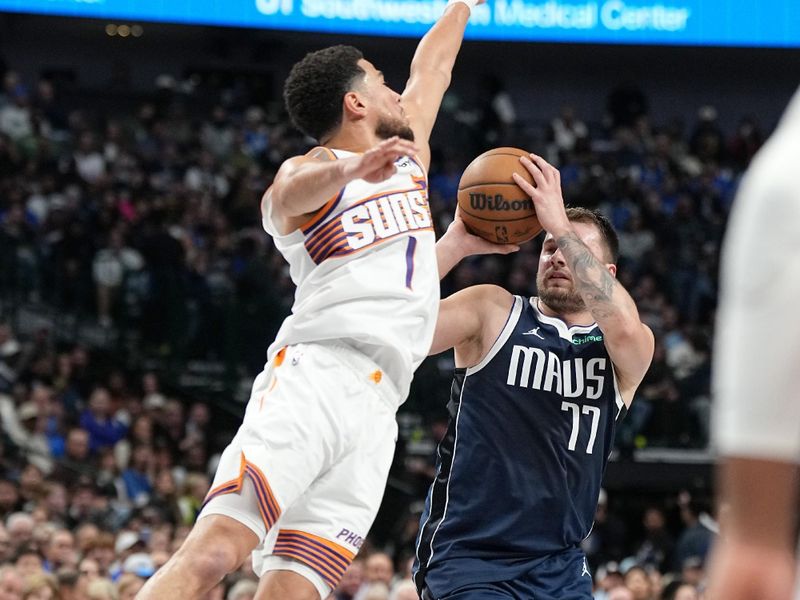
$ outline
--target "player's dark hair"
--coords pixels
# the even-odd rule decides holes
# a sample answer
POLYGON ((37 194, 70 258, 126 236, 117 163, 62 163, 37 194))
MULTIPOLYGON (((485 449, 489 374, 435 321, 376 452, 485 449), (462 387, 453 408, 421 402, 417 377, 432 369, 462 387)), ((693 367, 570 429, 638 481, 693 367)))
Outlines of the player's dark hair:
POLYGON ((284 86, 283 97, 289 114, 295 126, 303 132, 319 141, 341 124, 342 117, 342 102, 345 94, 350 90, 355 79, 366 74, 357 62, 364 57, 359 50, 351 46, 337 45, 307 54, 304 58, 293 66, 284 86))
POLYGON ((619 254, 619 240, 616 232, 609 220, 602 214, 596 211, 581 207, 570 207, 565 210, 569 221, 595 225, 600 232, 608 251, 610 262, 616 264, 619 254))

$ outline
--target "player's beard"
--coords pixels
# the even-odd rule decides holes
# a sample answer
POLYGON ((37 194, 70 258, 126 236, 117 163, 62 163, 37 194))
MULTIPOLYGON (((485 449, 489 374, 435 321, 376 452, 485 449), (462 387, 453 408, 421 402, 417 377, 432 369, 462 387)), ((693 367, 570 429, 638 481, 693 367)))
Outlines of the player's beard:
POLYGON ((396 136, 409 141, 414 141, 414 133, 408 123, 399 119, 381 118, 376 127, 375 134, 381 139, 388 139, 396 136))
POLYGON ((546 286, 543 276, 537 276, 537 291, 539 299, 547 305, 552 310, 560 314, 572 314, 582 312, 586 310, 586 305, 582 298, 572 284, 568 289, 551 287, 546 286))

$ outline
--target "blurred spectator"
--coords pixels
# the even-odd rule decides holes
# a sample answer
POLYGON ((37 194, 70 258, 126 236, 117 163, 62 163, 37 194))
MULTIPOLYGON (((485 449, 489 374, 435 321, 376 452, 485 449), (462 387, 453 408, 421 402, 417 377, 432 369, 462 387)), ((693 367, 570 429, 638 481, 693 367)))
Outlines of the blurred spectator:
POLYGON ((33 518, 29 514, 21 512, 15 512, 8 516, 5 523, 7 532, 10 538, 13 548, 17 549, 33 540, 33 531, 35 523, 33 518))
POLYGON ((676 571, 682 570, 689 560, 693 559, 703 565, 714 541, 716 525, 709 514, 701 509, 701 505, 697 500, 693 499, 689 493, 684 491, 678 497, 678 503, 681 519, 684 525, 684 529, 679 536, 675 547, 674 566, 676 571))
POLYGON ((595 588, 594 592, 595 600, 609 600, 610 592, 617 587, 624 587, 624 578, 619 565, 615 560, 602 565, 596 569, 594 578, 595 584, 595 588))
POLYGON ((99 250, 94 257, 92 270, 97 289, 97 304, 98 318, 101 325, 108 326, 112 325, 116 304, 127 273, 140 270, 144 264, 142 256, 134 249, 126 246, 123 233, 119 228, 115 228, 109 235, 108 246, 99 250))
POLYGON ((364 561, 364 569, 363 582, 353 600, 366 600, 370 595, 374 596, 376 600, 384 595, 388 598, 389 589, 392 583, 394 575, 394 565, 391 557, 386 552, 373 552, 366 557, 364 561))
POLYGON ((333 592, 333 598, 336 600, 354 600, 364 581, 364 568, 362 559, 358 558, 349 565, 344 574, 337 587, 333 592))
POLYGON ((132 574, 144 580, 152 576, 155 571, 155 566, 150 555, 144 552, 137 552, 127 557, 122 566, 122 574, 132 574))
POLYGON ((724 156, 725 148, 724 137, 722 131, 717 122, 718 114, 716 108, 710 105, 704 105, 698 111, 698 121, 691 136, 690 143, 690 149, 693 155, 704 162, 712 161, 720 162, 724 156))
POLYGON ((186 478, 184 489, 184 494, 178 499, 178 506, 181 513, 182 523, 188 525, 193 523, 197 515, 207 493, 209 488, 209 480, 208 476, 197 473, 190 473, 186 478))
POLYGON ((44 549, 44 554, 45 560, 43 564, 44 570, 49 573, 56 573, 60 568, 64 567, 73 568, 77 567, 78 559, 73 534, 69 531, 65 529, 57 529, 51 536, 44 549))
POLYGON ((116 419, 112 412, 111 398, 107 388, 97 387, 92 391, 87 409, 81 414, 80 421, 81 427, 89 432, 89 445, 91 452, 96 452, 101 449, 112 446, 122 439, 127 431, 127 426, 116 419))
POLYGON ((396 583, 391 589, 389 596, 389 600, 418 600, 418 596, 415 584, 410 579, 404 579, 396 583))
POLYGON ((559 164, 562 162, 558 158, 559 154, 572 152, 576 147, 579 141, 584 140, 588 135, 588 129, 585 123, 581 119, 576 116, 573 106, 566 105, 562 107, 559 115, 551 120, 548 135, 548 140, 552 143, 554 152, 552 153, 549 161, 552 164, 559 164))
POLYGON ((87 600, 118 600, 118 594, 116 589, 111 580, 99 578, 92 581, 87 588, 87 600))
POLYGON ((664 573, 669 566, 673 557, 674 540, 666 528, 666 521, 663 511, 658 507, 648 507, 645 512, 642 520, 645 532, 645 536, 636 553, 636 560, 638 564, 654 568, 664 573))
POLYGON ((381 552, 375 552, 367 557, 365 563, 364 579, 366 583, 380 582, 385 583, 388 587, 391 583, 394 575, 394 567, 392 559, 387 553, 381 552))
POLYGON ((494 147, 512 145, 512 136, 517 119, 517 114, 512 97, 506 89, 505 84, 497 74, 487 73, 483 77, 478 89, 480 96, 478 108, 478 113, 477 131, 482 134, 481 151, 494 147))
POLYGON ((358 598, 363 598, 363 600, 389 600, 389 588, 385 583, 378 581, 365 584, 362 592, 359 592, 358 598))
POLYGON ((19 144, 23 143, 33 135, 33 128, 28 91, 23 84, 19 83, 10 92, 10 102, 0 107, 0 132, 6 135, 14 142, 19 144))
POLYGON ((23 592, 23 580, 17 573, 14 567, 8 566, 0 566, 0 600, 21 600, 23 592))
POLYGON ((77 571, 67 568, 62 568, 55 574, 58 593, 56 597, 60 600, 79 600, 85 596, 85 591, 80 589, 79 578, 77 571))
POLYGON ((660 600, 699 600, 700 597, 696 587, 680 580, 676 580, 668 584, 664 589, 660 597, 660 600))
POLYGON ((124 484, 126 496, 134 506, 140 507, 148 504, 152 491, 152 484, 154 460, 152 448, 146 445, 139 445, 134 448, 130 466, 122 472, 121 477, 124 484))
POLYGON ((84 594, 88 588, 88 584, 95 579, 101 576, 100 567, 96 560, 87 557, 81 560, 78 566, 78 584, 79 590, 84 594))
POLYGON ((18 447, 19 451, 25 454, 29 461, 44 473, 50 473, 53 467, 49 443, 45 434, 46 421, 39 407, 32 399, 15 408, 6 403, 5 414, 3 418, 3 425, 11 441, 18 447))
POLYGON ((0 564, 3 564, 11 560, 13 556, 13 549, 11 539, 4 525, 0 522, 0 564))
POLYGON ((22 598, 24 600, 55 600, 59 598, 59 590, 56 578, 51 574, 39 573, 41 574, 32 575, 25 579, 22 598))
POLYGON ((19 507, 19 499, 18 487, 13 482, 6 479, 0 479, 0 517, 6 516, 19 507))
POLYGON ((657 600, 652 588, 652 583, 647 571, 643 567, 637 566, 633 566, 625 572, 625 587, 631 591, 633 600, 657 600))
POLYGON ((77 476, 82 475, 92 476, 94 472, 94 464, 90 457, 90 436, 87 430, 75 427, 68 430, 65 441, 64 455, 54 469, 53 478, 58 481, 65 482, 73 482, 77 476))
POLYGON ((612 588, 607 597, 610 600, 636 600, 636 598, 631 590, 623 585, 612 588))
POLYGON ((734 135, 731 139, 728 145, 728 152, 732 162, 735 167, 740 170, 746 169, 755 154, 763 144, 764 138, 754 117, 753 116, 741 118, 734 135))
POLYGON ((24 545, 18 551, 14 563, 17 572, 23 580, 27 580, 28 577, 39 574, 44 572, 42 557, 37 547, 33 545, 24 545))
POLYGON ((702 559, 698 557, 692 557, 685 560, 680 571, 680 576, 683 581, 689 585, 696 587, 698 587, 705 584, 706 575, 704 563, 702 559))
MULTIPOLYGON (((98 565, 100 577, 106 577, 110 576, 112 566, 115 561, 117 552, 116 551, 114 539, 112 535, 103 531, 89 544, 85 556, 87 558, 94 561, 98 565)), ((86 577, 91 580, 93 577, 87 573, 86 577)), ((93 570, 90 566, 88 570, 90 574, 93 570)))

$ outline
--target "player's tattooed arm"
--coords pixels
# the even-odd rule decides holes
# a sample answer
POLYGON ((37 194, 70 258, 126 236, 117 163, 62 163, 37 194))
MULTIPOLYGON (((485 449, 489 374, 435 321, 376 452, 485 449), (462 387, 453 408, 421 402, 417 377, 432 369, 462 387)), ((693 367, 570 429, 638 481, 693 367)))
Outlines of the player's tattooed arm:
POLYGON ((609 270, 609 266, 599 260, 573 230, 568 229, 554 236, 555 241, 570 269, 575 287, 593 318, 601 328, 609 354, 615 366, 620 385, 620 392, 625 403, 629 404, 636 388, 644 376, 652 358, 654 347, 653 335, 649 328, 641 322, 635 302, 609 270))
POLYGON ((624 291, 616 278, 611 275, 606 266, 599 261, 573 230, 556 238, 556 243, 561 250, 574 276, 577 290, 595 319, 599 322, 610 317, 621 309, 614 300, 619 291, 624 291))

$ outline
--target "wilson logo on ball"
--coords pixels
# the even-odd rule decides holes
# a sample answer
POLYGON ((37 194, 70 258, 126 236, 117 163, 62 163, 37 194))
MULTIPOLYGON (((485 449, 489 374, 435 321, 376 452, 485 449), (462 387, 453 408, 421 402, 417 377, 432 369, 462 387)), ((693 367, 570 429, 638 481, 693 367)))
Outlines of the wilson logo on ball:
POLYGON ((471 208, 477 210, 504 211, 533 210, 533 202, 530 198, 517 200, 506 200, 502 194, 489 195, 477 192, 470 192, 469 196, 471 208))
POLYGON ((532 238, 542 229, 536 215, 534 201, 514 180, 515 173, 535 187, 533 177, 520 162, 520 157, 530 156, 528 151, 516 148, 504 147, 490 150, 475 158, 464 171, 459 182, 457 197, 461 217, 468 231, 491 242, 502 244, 523 242, 532 238))

